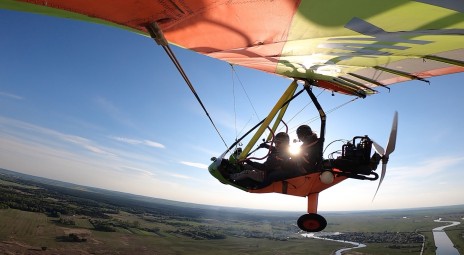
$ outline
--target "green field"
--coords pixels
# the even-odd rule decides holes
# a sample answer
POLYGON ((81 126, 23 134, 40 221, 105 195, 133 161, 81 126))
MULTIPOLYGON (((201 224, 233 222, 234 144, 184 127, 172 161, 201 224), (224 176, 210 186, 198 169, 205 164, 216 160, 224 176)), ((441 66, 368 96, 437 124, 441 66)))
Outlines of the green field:
MULTIPOLYGON (((329 254, 333 251, 342 247, 341 243, 302 238, 285 241, 281 241, 258 238, 230 237, 220 240, 196 240, 172 233, 162 232, 158 235, 134 230, 126 230, 120 229, 116 232, 105 232, 95 231, 82 219, 73 227, 61 226, 55 223, 56 219, 37 213, 25 212, 12 209, 0 210, 0 233, 1 247, 8 247, 15 251, 39 250, 43 247, 47 247, 47 251, 43 251, 39 254, 53 254, 64 250, 69 254, 178 254, 329 254), (70 233, 84 234, 88 241, 80 243, 64 242, 57 241, 57 238, 70 233), (18 244, 14 247, 6 245, 9 244, 18 244)), ((129 219, 133 219, 133 215, 126 215, 129 219)))
MULTIPOLYGON (((456 221, 461 221, 464 214, 464 208, 462 207, 450 207, 407 210, 396 210, 386 211, 364 212, 334 213, 326 217, 329 223, 325 231, 352 232, 408 232, 415 231, 420 234, 425 236, 425 244, 424 255, 435 255, 435 245, 433 239, 432 229, 447 224, 432 221, 438 218, 443 218, 443 220, 456 221)), ((385 243, 380 244, 365 242, 367 247, 354 250, 367 254, 419 254, 416 248, 405 247, 400 249, 402 253, 399 250, 393 253, 392 249, 384 248, 390 244, 385 243)), ((445 229, 448 235, 460 253, 464 255, 464 226, 460 225, 445 229)))
MULTIPOLYGON (((51 254, 64 251, 69 254, 203 254, 329 254, 338 249, 351 246, 343 243, 305 238, 297 238, 293 236, 285 241, 262 238, 250 238, 235 236, 228 236, 224 239, 216 240, 196 240, 180 234, 173 233, 175 226, 145 221, 139 216, 124 212, 113 216, 117 220, 130 222, 139 221, 141 227, 160 227, 160 232, 153 233, 133 228, 118 228, 116 232, 103 232, 94 230, 87 217, 83 216, 75 216, 75 225, 71 227, 62 225, 56 222, 56 218, 48 217, 41 213, 26 212, 13 209, 2 209, 0 213, 0 248, 16 251, 39 250, 43 247, 47 247, 47 251, 41 251, 41 254, 51 254), (57 238, 68 235, 70 233, 81 234, 87 238, 86 242, 78 243, 58 241, 57 238)), ((402 231, 422 225, 421 233, 426 236, 426 247, 424 255, 435 254, 431 230, 424 230, 435 227, 439 224, 424 220, 381 218, 377 216, 368 217, 350 216, 345 216, 332 219, 335 223, 331 225, 331 229, 347 230, 359 226, 360 218, 367 219, 369 223, 365 226, 366 230, 375 232, 387 228, 402 231)), ((421 244, 410 244, 394 248, 388 243, 366 243, 368 247, 352 250, 350 254, 419 254, 421 244)), ((464 244, 462 227, 457 226, 446 232, 461 251, 464 244)), ((237 222, 235 227, 246 230, 265 231, 272 231, 272 225, 253 226, 244 222, 237 222)), ((207 223, 213 225, 218 223, 214 220, 207 223)))
MULTIPOLYGON (((0 250, 5 254, 137 254, 310 254, 331 254, 338 249, 352 247, 352 244, 303 237, 294 223, 301 213, 291 212, 276 212, 229 208, 211 207, 150 198, 49 181, 40 179, 23 179, 13 175, 0 175, 0 214, 0 250)), ((443 207, 402 210, 351 212, 320 212, 329 222, 325 232, 342 232, 337 236, 331 236, 327 238, 365 243, 367 247, 351 250, 343 254, 388 254, 392 255, 419 254, 425 237, 424 255, 435 255, 435 245, 433 241, 432 229, 444 224, 432 221, 438 218, 454 221, 461 221, 464 216, 464 206, 443 207)), ((460 253, 464 255, 464 227, 460 225, 445 230, 460 253)))
POLYGON ((16 187, 20 187, 33 189, 36 187, 21 184, 5 180, 0 179, 0 184, 1 186, 16 187))

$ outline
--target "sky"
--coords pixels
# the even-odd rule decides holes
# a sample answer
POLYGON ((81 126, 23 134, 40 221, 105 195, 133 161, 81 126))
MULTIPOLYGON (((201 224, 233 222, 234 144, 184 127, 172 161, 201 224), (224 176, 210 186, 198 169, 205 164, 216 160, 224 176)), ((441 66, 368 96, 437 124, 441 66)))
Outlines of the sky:
MULTIPOLYGON (((0 167, 19 172, 89 186, 160 198, 193 203, 259 209, 306 211, 306 198, 274 194, 251 194, 220 183, 207 172, 211 157, 218 156, 225 150, 225 146, 180 75, 161 47, 151 39, 125 30, 95 24, 24 13, 0 10, 0 167)), ((464 155, 464 128, 463 73, 429 79, 430 84, 418 81, 411 81, 392 85, 390 90, 379 88, 379 94, 363 99, 337 94, 332 96, 330 92, 315 88, 320 103, 327 113, 326 144, 338 139, 350 139, 358 135, 368 135, 381 145, 386 145, 394 112, 399 112, 399 126, 396 149, 390 157, 387 174, 375 200, 371 201, 379 182, 363 181, 350 179, 322 192, 319 197, 319 211, 378 210, 464 204, 464 191, 462 187, 464 155)), ((230 64, 178 48, 172 48, 221 134, 228 145, 267 114, 291 81, 282 77, 236 66, 233 73, 230 64)), ((320 123, 317 112, 306 95, 302 95, 291 104, 285 119, 289 124, 291 137, 295 139, 294 129, 305 122, 318 131, 320 123)), ((325 152, 339 151, 343 143, 335 141, 325 152)))

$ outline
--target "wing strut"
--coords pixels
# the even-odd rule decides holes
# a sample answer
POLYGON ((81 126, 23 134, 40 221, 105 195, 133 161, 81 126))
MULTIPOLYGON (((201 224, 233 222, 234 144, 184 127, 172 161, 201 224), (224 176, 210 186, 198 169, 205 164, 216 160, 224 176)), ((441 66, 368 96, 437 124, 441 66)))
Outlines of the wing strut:
MULTIPOLYGON (((234 142, 223 154, 224 155, 231 150, 246 137, 263 123, 266 119, 267 118, 263 119, 248 131, 234 142)), ((306 90, 304 88, 296 93, 281 106, 283 107, 288 104, 294 99, 306 90)))
POLYGON ((348 74, 357 78, 368 82, 385 88, 389 90, 390 93, 390 88, 383 84, 377 81, 360 75, 353 73, 348 73, 348 74))
POLYGON ((176 67, 182 76, 197 100, 201 106, 218 134, 222 140, 227 149, 228 146, 209 114, 201 100, 180 64, 170 47, 162 32, 160 28, 156 22, 150 22, 146 27, 151 37, 155 40, 158 45, 161 45, 176 67))
MULTIPOLYGON (((281 108, 277 117, 271 129, 273 131, 271 132, 270 132, 266 140, 266 141, 270 141, 272 137, 272 134, 276 131, 278 126, 281 122, 285 124, 283 125, 287 125, 282 120, 283 116, 284 116, 289 104, 284 104, 281 108)), ((288 98, 285 99, 288 100, 292 97, 292 96, 297 88, 296 85, 292 93, 288 93, 288 98)))
POLYGON ((310 86, 311 82, 312 81, 306 81, 304 87, 307 93, 313 102, 320 115, 321 123, 319 139, 320 143, 319 141, 320 150, 317 150, 321 153, 318 156, 319 160, 322 161, 323 157, 322 153, 323 151, 325 138, 325 134, 326 122, 327 117, 324 111, 318 101, 317 98, 312 91, 310 86))
MULTIPOLYGON (((239 157, 241 160, 245 159, 252 148, 255 144, 256 142, 266 129, 280 110, 284 107, 286 111, 286 107, 287 103, 294 93, 298 85, 296 81, 293 81, 289 86, 268 115, 262 123, 254 135, 243 150, 239 157)), ((279 121, 280 123, 280 120, 276 120, 279 121)))
POLYGON ((462 61, 446 58, 441 57, 432 55, 426 55, 428 56, 424 56, 423 58, 432 60, 445 63, 454 65, 464 67, 464 62, 462 61))
POLYGON ((373 68, 393 74, 411 79, 412 80, 419 80, 427 83, 430 84, 430 81, 427 80, 417 76, 404 72, 379 66, 374 66, 373 68))
POLYGON ((339 79, 343 80, 343 81, 351 83, 362 88, 366 90, 369 90, 374 93, 378 93, 377 91, 359 82, 352 80, 348 78, 343 77, 339 77, 339 79))

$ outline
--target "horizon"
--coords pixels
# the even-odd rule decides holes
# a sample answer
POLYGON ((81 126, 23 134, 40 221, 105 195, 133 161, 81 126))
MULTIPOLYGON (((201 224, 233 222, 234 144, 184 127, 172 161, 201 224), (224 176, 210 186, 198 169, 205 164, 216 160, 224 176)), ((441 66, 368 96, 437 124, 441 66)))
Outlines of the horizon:
MULTIPOLYGON (((24 175, 32 179, 31 181, 40 183, 45 184, 36 179, 38 178, 61 183, 69 185, 75 185, 80 187, 93 189, 100 190, 107 192, 113 192, 120 193, 137 197, 160 200, 182 204, 189 204, 195 206, 209 207, 213 208, 232 209, 243 209, 251 211, 279 212, 282 213, 291 213, 300 214, 302 211, 291 211, 275 209, 262 209, 224 206, 220 205, 202 204, 180 201, 166 199, 157 197, 153 197, 144 195, 135 194, 113 190, 106 189, 97 187, 87 186, 74 183, 51 179, 49 178, 31 175, 7 169, 0 168, 0 174, 2 174, 1 171, 11 172, 14 177, 17 174, 24 175)), ((435 209, 451 207, 464 207, 464 204, 456 204, 454 205, 435 206, 427 207, 399 208, 385 209, 359 210, 342 210, 320 211, 325 214, 338 213, 352 213, 375 212, 402 211, 415 210, 420 210, 435 209)), ((73 189, 70 187, 66 187, 64 188, 73 189)), ((46 184, 49 185, 56 186, 58 185, 46 184)), ((84 190, 78 190, 81 191, 86 191, 84 190)))
MULTIPOLYGON (((219 156, 224 150, 224 145, 163 50, 150 38, 112 27, 72 20, 11 11, 0 10, 0 27, 5 39, 0 41, 0 167, 38 176, 81 185, 182 202, 255 209, 306 211, 307 198, 273 194, 251 194, 220 183, 210 175, 206 169, 212 156, 219 156)), ((341 138, 350 140, 357 135, 368 135, 384 147, 390 130, 393 112, 399 110, 398 138, 395 151, 390 157, 387 174, 374 202, 371 201, 379 182, 347 180, 319 194, 319 211, 348 210, 371 210, 412 207, 446 206, 452 204, 464 204, 464 192, 462 188, 464 172, 459 169, 464 164, 462 102, 464 72, 450 75, 430 78, 431 85, 420 81, 409 81, 389 86, 390 90, 378 88, 379 94, 352 101, 353 97, 337 94, 318 88, 313 89, 325 111, 343 107, 327 115, 326 144, 341 138)), ((232 74, 230 64, 173 46, 173 50, 227 142, 232 143, 237 136, 268 113, 290 81, 286 78, 237 66, 232 74), (247 94, 251 98, 253 109, 247 99, 247 94), (246 95, 239 86, 246 88, 246 95)), ((319 130, 319 120, 314 121, 310 118, 319 114, 304 96, 297 99, 290 105, 287 116, 296 116, 291 122, 290 137, 295 138, 294 128, 303 122, 319 130)), ((341 142, 329 147, 328 153, 341 148, 341 142)))

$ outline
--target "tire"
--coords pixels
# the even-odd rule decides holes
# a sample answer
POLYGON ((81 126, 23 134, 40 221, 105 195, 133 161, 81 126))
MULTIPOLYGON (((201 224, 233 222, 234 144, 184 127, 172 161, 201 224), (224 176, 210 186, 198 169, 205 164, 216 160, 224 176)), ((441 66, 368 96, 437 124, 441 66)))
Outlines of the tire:
POLYGON ((323 230, 327 226, 327 222, 324 217, 318 214, 311 213, 309 214, 305 214, 301 216, 300 217, 297 222, 299 228, 304 231, 309 232, 318 232, 323 230))

